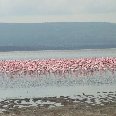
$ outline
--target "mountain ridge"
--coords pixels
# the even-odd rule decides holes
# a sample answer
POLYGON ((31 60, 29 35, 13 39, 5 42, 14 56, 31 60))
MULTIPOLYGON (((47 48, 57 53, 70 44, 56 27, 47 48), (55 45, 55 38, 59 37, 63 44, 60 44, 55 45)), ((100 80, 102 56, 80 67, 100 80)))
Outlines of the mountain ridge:
POLYGON ((114 48, 116 47, 116 23, 98 22, 54 22, 50 23, 46 22, 47 23, 0 23, 0 51, 14 51, 21 50, 21 51, 25 50, 29 51, 34 50, 59 50, 64 50, 69 49, 67 50, 85 49, 114 48))

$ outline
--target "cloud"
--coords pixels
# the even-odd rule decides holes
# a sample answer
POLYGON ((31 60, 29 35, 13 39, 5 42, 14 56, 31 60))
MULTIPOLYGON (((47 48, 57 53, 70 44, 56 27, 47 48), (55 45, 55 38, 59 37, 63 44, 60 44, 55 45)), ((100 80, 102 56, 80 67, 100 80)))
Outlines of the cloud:
POLYGON ((0 14, 5 15, 5 16, 8 15, 59 15, 70 13, 70 8, 68 11, 69 6, 68 8, 66 7, 70 4, 67 4, 66 0, 55 0, 57 1, 53 0, 0 0, 1 7, 0 8, 0 14))
POLYGON ((116 0, 0 0, 0 17, 4 18, 5 17, 13 17, 20 16, 18 17, 28 16, 32 17, 37 16, 51 16, 49 15, 55 16, 78 15, 94 15, 103 14, 104 16, 108 14, 111 14, 116 15, 116 0))

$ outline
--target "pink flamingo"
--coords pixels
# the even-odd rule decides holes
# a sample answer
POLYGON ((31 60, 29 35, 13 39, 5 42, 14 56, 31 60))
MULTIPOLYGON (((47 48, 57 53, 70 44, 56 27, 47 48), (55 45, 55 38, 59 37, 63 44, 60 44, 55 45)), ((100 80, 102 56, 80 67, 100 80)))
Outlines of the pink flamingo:
POLYGON ((88 58, 70 59, 55 59, 31 60, 4 60, 0 61, 0 73, 6 75, 40 75, 49 75, 53 73, 53 74, 58 75, 64 75, 69 73, 72 74, 79 76, 80 75, 87 75, 92 74, 96 72, 103 72, 108 71, 112 72, 116 71, 116 58, 111 58, 105 57, 107 58, 88 58))

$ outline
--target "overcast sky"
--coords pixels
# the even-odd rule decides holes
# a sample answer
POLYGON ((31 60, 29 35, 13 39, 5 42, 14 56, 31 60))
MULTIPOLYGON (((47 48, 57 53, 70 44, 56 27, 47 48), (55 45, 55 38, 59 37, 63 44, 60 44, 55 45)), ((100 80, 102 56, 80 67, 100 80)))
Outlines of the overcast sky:
POLYGON ((85 22, 115 22, 116 24, 116 0, 0 0, 0 22, 78 22, 82 21, 85 22))

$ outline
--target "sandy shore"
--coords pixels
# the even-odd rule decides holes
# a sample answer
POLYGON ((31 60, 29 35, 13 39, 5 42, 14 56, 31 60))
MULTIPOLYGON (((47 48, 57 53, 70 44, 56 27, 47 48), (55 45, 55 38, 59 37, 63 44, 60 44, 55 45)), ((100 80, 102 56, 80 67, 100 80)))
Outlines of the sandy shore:
POLYGON ((16 99, 10 99, 2 100, 0 103, 0 109, 1 111, 0 116, 116 116, 116 92, 112 92, 106 93, 108 92, 102 92, 102 94, 99 92, 97 92, 98 96, 90 95, 88 95, 84 93, 83 94, 82 96, 80 95, 75 96, 75 98, 70 98, 69 96, 63 97, 65 96, 55 97, 46 97, 34 98, 16 99), (97 97, 100 100, 98 101, 97 102, 97 97), (105 97, 101 96, 104 94, 105 97))
POLYGON ((0 114, 0 116, 116 116, 116 104, 112 105, 108 105, 103 107, 104 106, 100 107, 96 106, 92 107, 86 107, 85 105, 81 105, 77 104, 79 105, 73 105, 75 106, 70 105, 63 107, 65 106, 58 108, 60 107, 55 108, 57 107, 49 109, 47 108, 41 108, 41 109, 36 107, 26 108, 16 109, 16 108, 13 110, 9 112, 6 112, 2 114, 0 114))

